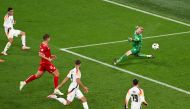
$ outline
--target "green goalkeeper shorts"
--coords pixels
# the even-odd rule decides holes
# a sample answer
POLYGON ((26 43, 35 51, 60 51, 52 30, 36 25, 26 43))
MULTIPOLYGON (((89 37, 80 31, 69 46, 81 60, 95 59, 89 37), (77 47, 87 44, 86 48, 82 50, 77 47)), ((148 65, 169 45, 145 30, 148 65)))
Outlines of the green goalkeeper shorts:
POLYGON ((132 54, 135 55, 136 55, 140 52, 140 48, 134 47, 131 49, 132 54))

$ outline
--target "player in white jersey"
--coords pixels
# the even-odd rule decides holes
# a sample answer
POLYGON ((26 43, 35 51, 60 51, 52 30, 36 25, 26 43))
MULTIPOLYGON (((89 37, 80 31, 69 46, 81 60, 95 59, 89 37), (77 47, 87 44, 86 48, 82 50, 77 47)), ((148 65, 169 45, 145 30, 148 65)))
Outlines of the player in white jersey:
POLYGON ((71 83, 68 90, 67 99, 61 98, 59 98, 54 94, 49 95, 48 98, 51 98, 56 100, 65 105, 69 105, 74 99, 75 97, 82 101, 83 107, 85 109, 89 109, 86 98, 84 96, 80 90, 79 87, 80 86, 82 87, 85 93, 88 93, 88 89, 81 81, 81 75, 80 68, 81 62, 80 60, 76 60, 75 63, 75 68, 71 70, 70 71, 67 76, 61 83, 58 87, 59 88, 63 86, 70 78, 71 82, 71 83))
POLYGON ((148 105, 146 101, 145 102, 144 92, 140 87, 139 89, 138 81, 139 80, 135 79, 133 81, 133 87, 132 88, 128 90, 128 92, 126 96, 125 103, 125 109, 128 109, 128 105, 130 98, 131 100, 131 109, 141 109, 141 105, 142 103, 147 106, 148 105))
POLYGON ((16 23, 16 22, 13 17, 14 12, 13 9, 14 8, 8 8, 8 11, 4 18, 4 22, 3 26, 4 26, 5 33, 8 39, 8 41, 2 53, 3 55, 7 55, 7 51, 10 47, 13 42, 13 38, 14 36, 17 37, 20 35, 21 36, 22 44, 22 49, 25 50, 30 49, 30 47, 27 47, 26 44, 26 37, 25 32, 22 32, 24 31, 14 29, 13 25, 16 23))

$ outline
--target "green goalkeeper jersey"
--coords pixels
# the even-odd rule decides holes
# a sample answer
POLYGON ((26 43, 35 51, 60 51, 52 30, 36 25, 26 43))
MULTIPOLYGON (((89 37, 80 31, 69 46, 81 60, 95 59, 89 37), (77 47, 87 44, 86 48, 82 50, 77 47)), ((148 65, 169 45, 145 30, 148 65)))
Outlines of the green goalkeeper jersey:
POLYGON ((136 34, 136 31, 133 36, 133 39, 132 46, 138 49, 140 49, 142 46, 142 34, 136 34))

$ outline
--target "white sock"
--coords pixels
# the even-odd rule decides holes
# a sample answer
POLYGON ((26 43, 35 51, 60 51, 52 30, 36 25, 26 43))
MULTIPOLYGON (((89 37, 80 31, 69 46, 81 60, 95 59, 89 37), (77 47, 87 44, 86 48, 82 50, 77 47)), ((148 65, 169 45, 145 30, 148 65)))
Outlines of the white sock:
POLYGON ((21 37, 23 47, 24 46, 26 46, 26 36, 24 35, 22 36, 21 37))
POLYGON ((61 103, 63 103, 65 106, 67 103, 67 101, 63 98, 54 98, 57 100, 61 103))
POLYGON ((89 109, 87 102, 83 102, 82 104, 83 104, 84 109, 89 109))
POLYGON ((10 48, 11 44, 12 43, 8 42, 5 47, 3 52, 6 53, 9 48, 10 48))

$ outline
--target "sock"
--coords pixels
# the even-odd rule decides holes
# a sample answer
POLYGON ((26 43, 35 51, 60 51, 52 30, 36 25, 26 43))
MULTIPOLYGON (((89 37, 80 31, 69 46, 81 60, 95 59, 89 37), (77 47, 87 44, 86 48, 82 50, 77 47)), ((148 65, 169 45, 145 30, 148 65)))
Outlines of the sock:
POLYGON ((82 102, 84 109, 89 109, 87 102, 84 102, 83 104, 82 102))
POLYGON ((58 83, 59 77, 58 76, 54 76, 54 88, 57 88, 58 87, 58 83))
POLYGON ((145 54, 143 54, 139 53, 138 56, 141 57, 149 57, 145 54))
POLYGON ((54 98, 61 103, 63 103, 65 106, 67 103, 67 101, 63 98, 54 98))
POLYGON ((3 52, 6 53, 9 48, 10 48, 11 44, 12 43, 8 42, 5 47, 3 52))
POLYGON ((117 63, 121 63, 126 61, 128 56, 124 54, 124 55, 119 58, 116 62, 117 63))
POLYGON ((25 82, 28 83, 36 79, 37 79, 36 75, 32 75, 27 79, 26 78, 25 82))
POLYGON ((24 35, 22 36, 21 37, 23 47, 24 46, 26 46, 26 36, 24 35))

